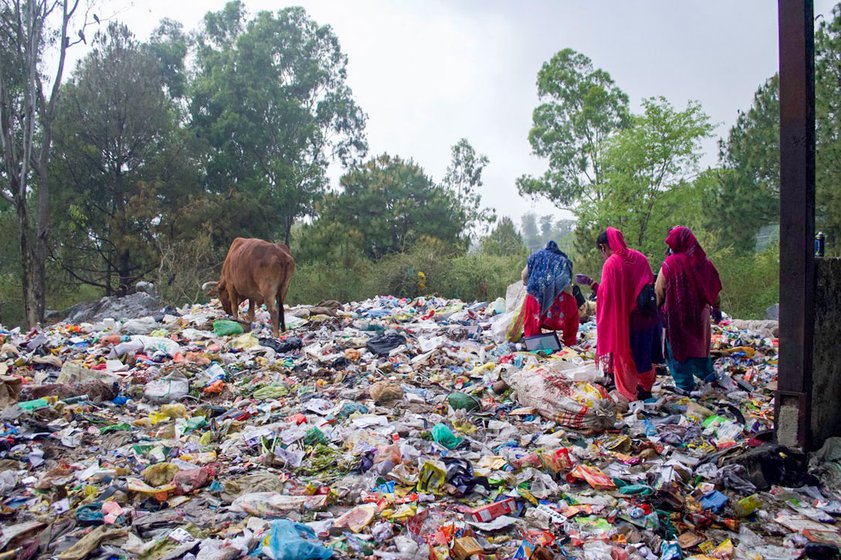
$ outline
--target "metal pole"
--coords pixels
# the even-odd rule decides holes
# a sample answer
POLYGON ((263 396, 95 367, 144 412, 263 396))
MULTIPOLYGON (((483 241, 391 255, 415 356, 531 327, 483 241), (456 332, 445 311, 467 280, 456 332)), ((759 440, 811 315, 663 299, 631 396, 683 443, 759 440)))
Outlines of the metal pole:
POLYGON ((814 255, 815 215, 815 128, 814 31, 813 0, 778 0, 779 20, 780 169, 780 352, 778 387, 775 402, 775 429, 778 442, 790 446, 798 446, 804 451, 808 448, 811 407, 814 319, 815 263, 814 255))

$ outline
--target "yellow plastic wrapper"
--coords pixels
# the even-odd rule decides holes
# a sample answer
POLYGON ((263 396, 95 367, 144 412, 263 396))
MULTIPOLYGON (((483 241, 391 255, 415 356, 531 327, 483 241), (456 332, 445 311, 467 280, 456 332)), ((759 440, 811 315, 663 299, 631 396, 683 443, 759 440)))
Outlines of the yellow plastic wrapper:
POLYGON ((423 466, 418 481, 417 488, 419 492, 430 493, 436 493, 442 488, 446 480, 446 469, 441 465, 426 461, 423 466))
POLYGON ((414 517, 417 513, 417 506, 407 505, 403 505, 395 512, 391 515, 391 519, 396 520, 405 520, 414 517))
POLYGON ((159 412, 169 418, 185 418, 188 416, 187 409, 185 405, 181 403, 174 403, 170 404, 163 404, 159 412))
POLYGON ((203 465, 211 463, 216 461, 217 456, 216 451, 209 451, 211 452, 193 453, 183 454, 178 458, 184 461, 203 465))
POLYGON ((232 349, 243 350, 247 350, 255 347, 259 345, 259 340, 250 333, 246 333, 239 336, 230 342, 229 347, 232 349))
POLYGON ((177 466, 170 463, 158 463, 146 467, 141 473, 144 481, 150 485, 155 487, 164 485, 170 483, 174 477, 180 470, 177 466))
POLYGON ((154 411, 149 414, 148 421, 149 425, 154 425, 171 420, 168 416, 158 411, 154 411))

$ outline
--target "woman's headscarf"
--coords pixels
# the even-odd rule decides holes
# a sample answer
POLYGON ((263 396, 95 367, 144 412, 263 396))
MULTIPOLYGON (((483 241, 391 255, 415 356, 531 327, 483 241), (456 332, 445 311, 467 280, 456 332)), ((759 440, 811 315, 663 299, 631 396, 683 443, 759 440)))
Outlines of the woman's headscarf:
POLYGON ((682 361, 688 357, 683 341, 690 339, 684 334, 689 333, 696 339, 703 335, 706 326, 701 319, 705 306, 715 304, 722 287, 717 269, 708 259, 706 254, 689 228, 679 226, 672 229, 665 240, 672 252, 663 263, 662 269, 666 282, 666 294, 665 311, 670 344, 673 355, 678 361, 682 361))
POLYGON ((647 258, 639 251, 628 248, 621 231, 608 226, 607 230, 608 244, 612 252, 603 265, 601 281, 598 290, 597 317, 597 356, 613 354, 615 367, 628 368, 635 367, 630 345, 630 316, 636 305, 638 295, 645 286, 653 283, 654 276, 647 258))
POLYGON ((542 316, 547 315, 551 306, 560 293, 570 285, 572 277, 572 262, 558 247, 554 241, 549 241, 545 248, 534 253, 528 258, 528 279, 527 292, 535 298, 540 306, 542 316))

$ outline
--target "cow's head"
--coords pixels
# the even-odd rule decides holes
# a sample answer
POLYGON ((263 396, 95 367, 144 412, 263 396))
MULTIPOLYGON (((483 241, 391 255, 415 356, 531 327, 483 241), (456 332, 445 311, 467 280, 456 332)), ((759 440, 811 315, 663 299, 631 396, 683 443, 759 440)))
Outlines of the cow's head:
POLYGON ((209 297, 218 297, 222 306, 224 311, 229 315, 232 315, 233 310, 228 292, 225 285, 224 281, 217 282, 207 282, 202 286, 203 292, 204 290, 209 297))

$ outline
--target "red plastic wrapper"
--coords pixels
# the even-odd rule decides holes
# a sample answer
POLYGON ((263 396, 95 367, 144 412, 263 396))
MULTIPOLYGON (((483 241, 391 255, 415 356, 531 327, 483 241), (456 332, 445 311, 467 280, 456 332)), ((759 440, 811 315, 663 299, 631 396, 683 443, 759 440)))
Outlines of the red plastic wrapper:
POLYGON ((544 467, 555 473, 559 473, 563 470, 569 470, 573 468, 574 464, 566 448, 561 448, 556 450, 539 452, 538 454, 544 467))
POLYGON ((500 516, 514 513, 517 509, 516 500, 510 497, 500 501, 473 509, 470 513, 472 520, 476 522, 488 522, 500 516))
POLYGON ((572 483, 578 480, 584 480, 593 488, 597 490, 606 490, 615 488, 615 485, 611 479, 597 467, 585 465, 577 465, 566 477, 568 482, 572 483))

